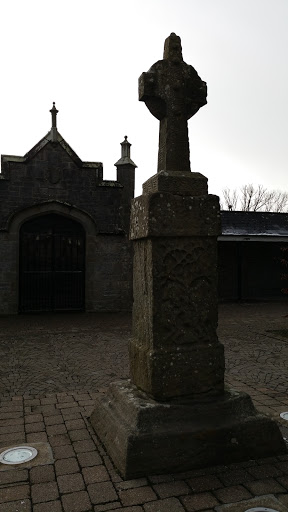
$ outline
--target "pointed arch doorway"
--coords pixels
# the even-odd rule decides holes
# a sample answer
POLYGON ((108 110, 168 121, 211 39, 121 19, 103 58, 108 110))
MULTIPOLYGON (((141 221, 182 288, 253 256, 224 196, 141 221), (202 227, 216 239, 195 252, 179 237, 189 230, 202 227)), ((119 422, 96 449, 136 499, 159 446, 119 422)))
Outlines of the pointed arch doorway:
POLYGON ((81 224, 76 221, 61 215, 50 213, 25 222, 20 229, 20 253, 19 282, 20 286, 19 295, 19 312, 48 312, 80 310, 85 310, 85 232, 81 224))

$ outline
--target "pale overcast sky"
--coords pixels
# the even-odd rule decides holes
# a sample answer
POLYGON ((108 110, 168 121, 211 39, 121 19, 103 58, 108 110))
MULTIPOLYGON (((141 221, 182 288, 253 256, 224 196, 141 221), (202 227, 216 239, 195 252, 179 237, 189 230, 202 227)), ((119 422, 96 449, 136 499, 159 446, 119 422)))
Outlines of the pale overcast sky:
POLYGON ((287 176, 288 80, 287 58, 288 42, 288 0, 81 0, 50 0, 46 2, 35 0, 3 0, 0 7, 1 25, 1 111, 0 154, 24 155, 49 131, 51 124, 50 110, 54 100, 58 109, 58 128, 61 134, 83 161, 103 161, 105 179, 115 179, 115 163, 120 157, 120 144, 126 134, 132 144, 131 157, 138 166, 136 173, 136 195, 140 195, 142 183, 157 172, 158 135, 159 123, 150 113, 144 103, 138 101, 138 77, 158 60, 162 59, 164 40, 172 31, 181 37, 184 61, 193 66, 208 86, 208 103, 189 122, 191 171, 203 172, 209 179, 209 192, 219 195, 224 187, 232 188, 247 183, 262 184, 268 188, 288 190, 287 176))

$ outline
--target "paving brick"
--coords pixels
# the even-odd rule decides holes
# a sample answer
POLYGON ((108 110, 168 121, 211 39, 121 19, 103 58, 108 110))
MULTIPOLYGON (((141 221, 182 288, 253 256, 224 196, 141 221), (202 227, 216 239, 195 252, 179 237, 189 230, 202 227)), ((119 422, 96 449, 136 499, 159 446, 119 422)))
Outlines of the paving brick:
POLYGON ((92 507, 91 504, 88 494, 86 491, 77 491, 79 492, 74 492, 70 494, 63 495, 61 499, 62 500, 62 504, 65 512, 84 512, 88 511, 90 512, 92 507))
POLYGON ((17 486, 14 486, 0 489, 0 503, 3 503, 11 501, 21 500, 25 500, 25 499, 30 497, 30 490, 28 485, 21 485, 17 486))
POLYGON ((282 475, 283 474, 281 470, 275 466, 273 465, 262 465, 260 466, 251 467, 246 470, 257 479, 260 479, 272 477, 277 477, 282 475))
POLYGON ((187 484, 183 481, 174 481, 176 482, 172 482, 157 484, 153 486, 153 487, 155 491, 159 496, 161 498, 167 498, 173 496, 178 496, 188 494, 190 491, 191 493, 190 489, 187 484))
POLYGON ((0 413, 0 420, 9 420, 16 419, 22 417, 22 412, 10 412, 8 413, 0 413))
POLYGON ((196 494, 194 495, 184 496, 181 500, 184 506, 188 512, 192 512, 200 510, 204 510, 215 507, 215 506, 219 505, 219 501, 209 492, 209 493, 205 492, 207 493, 196 494))
POLYGON ((71 404, 71 402, 75 403, 75 398, 73 396, 65 394, 61 395, 62 394, 57 393, 57 399, 58 403, 63 405, 68 403, 71 404))
POLYGON ((74 409, 78 408, 78 403, 73 400, 74 401, 69 402, 65 402, 59 403, 56 404, 56 408, 60 410, 69 409, 74 409))
POLYGON ((50 426, 51 425, 62 424, 64 423, 64 419, 63 419, 62 415, 58 414, 59 415, 45 417, 45 424, 50 426))
POLYGON ((163 475, 153 475, 149 476, 149 480, 152 484, 156 484, 166 482, 170 482, 175 480, 174 476, 171 474, 165 474, 163 475))
POLYGON ((45 430, 45 426, 43 422, 42 421, 40 422, 35 422, 29 423, 25 425, 25 429, 26 433, 42 432, 45 430))
POLYGON ((188 480, 186 481, 194 492, 200 492, 213 490, 222 487, 222 483, 220 481, 216 476, 212 475, 203 475, 205 476, 195 477, 188 480))
POLYGON ((45 503, 41 503, 33 505, 33 512, 62 512, 63 509, 62 508, 61 501, 59 500, 55 501, 50 501, 45 503))
POLYGON ((67 445, 70 444, 70 439, 68 435, 69 434, 61 434, 57 435, 49 436, 49 443, 50 443, 52 447, 57 446, 67 445))
POLYGON ((33 505, 35 503, 53 501, 51 500, 56 500, 59 496, 57 484, 54 482, 48 482, 44 483, 34 484, 31 487, 31 493, 33 505))
MULTIPOLYGON (((77 405, 77 407, 66 409, 61 410, 61 413, 65 421, 76 420, 82 420, 82 417, 80 411, 80 409, 77 405)), ((59 412, 60 414, 60 409, 59 412)))
POLYGON ((18 432, 22 432, 24 435, 24 425, 9 425, 5 426, 1 426, 0 429, 0 435, 3 434, 13 433, 18 432))
POLYGON ((47 433, 49 436, 52 435, 65 434, 67 431, 65 424, 59 423, 61 424, 47 425, 46 428, 47 433))
MULTIPOLYGON (((185 512, 184 508, 180 502, 177 498, 167 498, 169 499, 159 500, 157 501, 144 504, 144 508, 145 512, 185 512)), ((127 512, 127 509, 123 509, 121 510, 126 510, 126 512, 127 512)))
POLYGON ((266 479, 264 480, 254 481, 246 483, 245 485, 254 496, 263 494, 276 493, 285 492, 285 488, 282 487, 276 480, 272 479, 266 479))
POLYGON ((91 439, 91 437, 87 429, 80 429, 78 430, 69 430, 69 435, 71 440, 74 441, 82 440, 91 439))
POLYGON ((64 445, 62 446, 57 446, 53 448, 53 452, 55 459, 61 459, 73 457, 75 456, 75 453, 73 449, 72 445, 64 445))
POLYGON ((27 443, 42 442, 46 443, 48 440, 46 432, 33 432, 35 433, 30 433, 26 435, 26 439, 27 443))
POLYGON ((85 440, 77 441, 73 443, 73 447, 76 453, 80 453, 97 450, 94 442, 90 439, 87 440, 85 440))
POLYGON ((218 474, 218 478, 222 481, 224 485, 229 486, 244 484, 245 482, 253 480, 255 477, 247 471, 243 469, 236 469, 238 470, 229 471, 222 473, 218 474))
POLYGON ((94 504, 105 503, 110 501, 114 501, 118 499, 118 496, 111 482, 103 482, 99 483, 89 484, 87 487, 88 492, 92 503, 94 504))
POLYGON ((31 512, 31 501, 27 499, 26 499, 18 501, 14 501, 7 503, 0 504, 0 512, 31 512))
POLYGON ((78 401, 85 400, 92 400, 94 404, 94 401, 87 392, 87 394, 84 393, 80 394, 75 394, 74 392, 73 396, 75 401, 76 399, 77 403, 78 401))
POLYGON ((9 405, 3 405, 1 408, 1 412, 23 412, 23 405, 18 403, 6 402, 9 405))
POLYGON ((37 407, 33 408, 33 412, 41 413, 45 416, 48 416, 57 414, 57 410, 55 406, 56 405, 44 405, 37 407))
POLYGON ((17 443, 25 443, 25 434, 22 430, 21 432, 8 433, 0 435, 0 444, 5 446, 5 445, 17 443))
POLYGON ((147 487, 142 487, 120 491, 119 492, 119 497, 124 507, 125 506, 136 505, 151 501, 156 501, 157 497, 154 491, 150 487, 146 486, 147 487))
POLYGON ((55 464, 55 468, 57 476, 67 474, 77 473, 79 470, 79 466, 76 458, 74 457, 75 458, 61 459, 56 461, 55 464))
POLYGON ((97 465, 101 465, 102 464, 102 460, 99 454, 95 451, 91 452, 82 453, 78 454, 78 460, 81 466, 81 467, 85 467, 97 465))
POLYGON ((86 427, 86 426, 85 422, 81 419, 77 419, 73 420, 66 420, 65 423, 68 430, 73 430, 82 429, 86 427))
POLYGON ((44 466, 40 466, 32 467, 30 470, 30 480, 32 484, 41 483, 47 482, 56 480, 55 479, 55 474, 53 465, 42 465, 44 466))
POLYGON ((96 505, 94 507, 94 512, 104 512, 113 510, 121 510, 121 512, 126 511, 124 512, 130 511, 134 512, 133 510, 134 508, 137 509, 136 512, 143 512, 143 511, 142 507, 120 508, 118 507, 121 507, 121 503, 118 501, 116 502, 112 502, 104 504, 96 505))
POLYGON ((78 401, 78 405, 82 407, 86 407, 89 406, 94 407, 95 403, 94 400, 90 399, 86 399, 88 400, 80 400, 78 401))
POLYGON ((108 481, 110 478, 108 473, 104 465, 97 465, 99 466, 87 467, 83 468, 82 473, 85 481, 87 485, 93 483, 108 481))
POLYGON ((223 489, 215 490, 214 492, 216 497, 223 503, 230 503, 239 501, 251 498, 252 496, 250 492, 242 486, 238 486, 228 487, 223 489))
POLYGON ((121 482, 117 483, 116 488, 119 490, 123 490, 127 489, 140 487, 149 485, 148 484, 148 482, 146 478, 138 478, 138 479, 119 481, 121 482))
MULTIPOLYGON (((140 506, 131 506, 133 507, 116 508, 114 509, 113 507, 114 512, 143 512, 143 508, 140 506)), ((98 512, 98 510, 100 511, 100 509, 96 508, 95 507, 95 512, 98 512)), ((169 512, 168 508, 167 511, 168 512, 169 512)), ((177 512, 177 510, 174 511, 177 512)), ((185 509, 180 509, 183 510, 185 509)), ((106 510, 108 510, 107 508, 106 510)), ((110 508, 109 510, 111 510, 110 508)), ((102 512, 102 509, 101 511, 102 512)))
POLYGON ((45 397, 47 398, 42 398, 40 399, 41 405, 48 405, 55 404, 57 400, 55 399, 57 398, 49 397, 45 397))
POLYGON ((24 482, 28 480, 28 471, 26 470, 12 469, 14 470, 10 470, 2 471, 0 473, 0 485, 9 484, 20 482, 24 482))
POLYGON ((40 405, 40 400, 38 399, 27 399, 26 397, 25 401, 25 405, 36 406, 36 405, 40 405))
POLYGON ((79 473, 75 473, 66 475, 58 476, 57 478, 57 482, 59 487, 60 493, 71 493, 75 491, 85 490, 84 489, 84 483, 82 475, 79 473))
POLYGON ((41 422, 43 421, 43 417, 42 414, 32 414, 28 415, 25 415, 25 422, 26 424, 31 423, 36 423, 41 422))
POLYGON ((1 426, 10 425, 14 426, 15 425, 24 425, 24 419, 21 415, 21 417, 10 419, 1 419, 1 426))

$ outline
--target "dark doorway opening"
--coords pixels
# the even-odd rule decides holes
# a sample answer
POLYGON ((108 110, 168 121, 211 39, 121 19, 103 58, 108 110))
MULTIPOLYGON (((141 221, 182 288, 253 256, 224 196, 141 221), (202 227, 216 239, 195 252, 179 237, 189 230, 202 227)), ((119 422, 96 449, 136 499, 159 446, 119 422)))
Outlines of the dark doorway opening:
POLYGON ((84 310, 85 306, 85 232, 81 225, 75 221, 57 214, 48 214, 33 219, 23 224, 20 231, 20 269, 19 312, 30 312, 84 310))

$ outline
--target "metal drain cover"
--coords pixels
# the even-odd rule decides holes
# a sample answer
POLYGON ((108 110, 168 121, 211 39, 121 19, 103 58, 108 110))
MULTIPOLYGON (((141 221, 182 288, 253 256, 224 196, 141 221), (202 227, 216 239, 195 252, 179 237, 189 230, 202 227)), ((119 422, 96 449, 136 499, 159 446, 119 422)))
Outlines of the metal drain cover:
POLYGON ((0 454, 0 462, 4 464, 20 464, 25 463, 35 458, 38 452, 36 448, 28 446, 18 446, 7 449, 0 454))
POLYGON ((281 418, 285 420, 288 420, 288 412, 282 412, 280 415, 281 418))
POLYGON ((263 507, 253 507, 255 508, 251 508, 245 511, 246 512, 278 512, 277 510, 269 508, 263 507))

